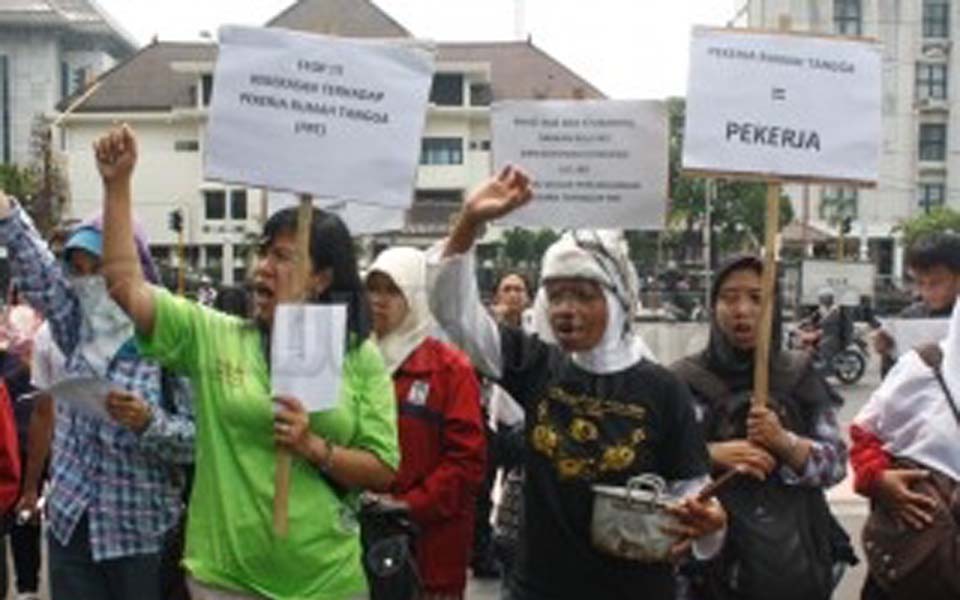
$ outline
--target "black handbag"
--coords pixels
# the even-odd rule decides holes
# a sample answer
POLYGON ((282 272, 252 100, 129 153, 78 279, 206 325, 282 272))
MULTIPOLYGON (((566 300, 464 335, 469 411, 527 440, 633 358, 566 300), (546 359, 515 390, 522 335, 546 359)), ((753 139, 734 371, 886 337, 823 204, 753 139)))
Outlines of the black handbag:
POLYGON ((422 587, 416 563, 415 548, 417 529, 405 508, 371 499, 366 497, 362 502, 359 517, 364 570, 367 578, 371 600, 411 600, 419 597, 422 587))

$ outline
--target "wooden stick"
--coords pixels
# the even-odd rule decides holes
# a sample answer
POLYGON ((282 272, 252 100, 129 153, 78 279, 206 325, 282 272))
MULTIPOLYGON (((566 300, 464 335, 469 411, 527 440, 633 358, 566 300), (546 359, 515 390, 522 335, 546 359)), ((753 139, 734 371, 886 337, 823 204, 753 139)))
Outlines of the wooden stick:
MULTIPOLYGON (((295 297, 300 298, 302 302, 307 298, 308 283, 311 272, 310 268, 311 264, 310 248, 313 211, 313 204, 311 195, 301 195, 297 221, 297 239, 298 261, 293 284, 295 297)), ((279 537, 285 537, 288 532, 288 509, 292 458, 289 452, 285 450, 278 450, 276 460, 273 517, 274 532, 279 537)))
POLYGON ((776 281, 777 277, 776 238, 779 226, 781 185, 776 183, 770 183, 767 189, 767 204, 765 230, 764 263, 762 281, 761 319, 755 354, 753 404, 760 406, 766 406, 769 396, 769 372, 773 326, 773 314, 776 304, 776 281))

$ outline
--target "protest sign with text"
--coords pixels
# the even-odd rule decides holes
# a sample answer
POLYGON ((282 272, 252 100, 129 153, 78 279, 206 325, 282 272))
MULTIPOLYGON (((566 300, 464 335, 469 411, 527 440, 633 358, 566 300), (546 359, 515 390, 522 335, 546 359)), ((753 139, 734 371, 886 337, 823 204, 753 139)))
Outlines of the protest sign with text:
POLYGON ((668 164, 667 121, 665 105, 660 102, 638 101, 513 101, 496 103, 492 109, 492 145, 494 166, 497 170, 509 163, 517 164, 532 176, 534 196, 532 203, 503 219, 505 225, 541 227, 659 229, 664 226, 668 164))
POLYGON ((432 53, 411 44, 350 40, 276 29, 232 27, 222 27, 210 111, 204 174, 207 179, 399 208, 410 207, 434 66, 432 53))
POLYGON ((846 181, 870 185, 878 180, 881 136, 881 49, 879 44, 851 39, 697 28, 692 36, 683 151, 683 170, 697 174, 757 175, 774 179, 797 179, 815 181, 846 181))

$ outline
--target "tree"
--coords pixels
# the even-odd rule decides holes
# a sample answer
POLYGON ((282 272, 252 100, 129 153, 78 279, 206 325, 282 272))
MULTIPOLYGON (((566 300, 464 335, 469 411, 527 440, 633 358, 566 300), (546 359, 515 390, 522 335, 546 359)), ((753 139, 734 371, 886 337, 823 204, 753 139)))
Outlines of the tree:
POLYGON ((511 267, 520 267, 533 268, 540 264, 543 255, 549 247, 559 238, 559 234, 551 229, 532 230, 521 228, 514 228, 504 231, 504 240, 503 253, 511 267))
POLYGON ((6 194, 15 197, 22 202, 29 202, 32 197, 36 192, 37 188, 37 183, 31 171, 12 164, 2 164, 0 167, 0 189, 4 190, 6 194))
POLYGON ((946 207, 938 207, 931 211, 903 221, 895 228, 902 233, 904 245, 909 248, 918 240, 933 234, 949 232, 960 233, 960 212, 946 207))
POLYGON ((24 207, 31 216, 41 234, 47 236, 57 226, 62 216, 63 209, 69 199, 69 186, 61 155, 57 151, 52 137, 53 133, 49 123, 41 114, 34 119, 31 131, 31 162, 29 169, 35 185, 34 192, 24 203, 24 207))

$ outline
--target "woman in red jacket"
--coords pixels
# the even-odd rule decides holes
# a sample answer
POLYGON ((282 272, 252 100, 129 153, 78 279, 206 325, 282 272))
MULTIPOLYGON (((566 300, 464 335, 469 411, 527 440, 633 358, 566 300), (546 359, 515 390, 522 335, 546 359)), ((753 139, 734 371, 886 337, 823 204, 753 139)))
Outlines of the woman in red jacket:
POLYGON ((369 270, 366 281, 371 303, 377 340, 387 367, 393 376, 398 404, 401 464, 391 491, 395 499, 407 506, 420 531, 417 541, 416 558, 425 593, 424 600, 458 599, 463 597, 474 525, 475 499, 484 478, 485 440, 480 405, 479 385, 470 362, 462 352, 429 336, 435 325, 429 311, 426 289, 426 262, 422 252, 411 248, 391 248, 380 254, 369 270))

